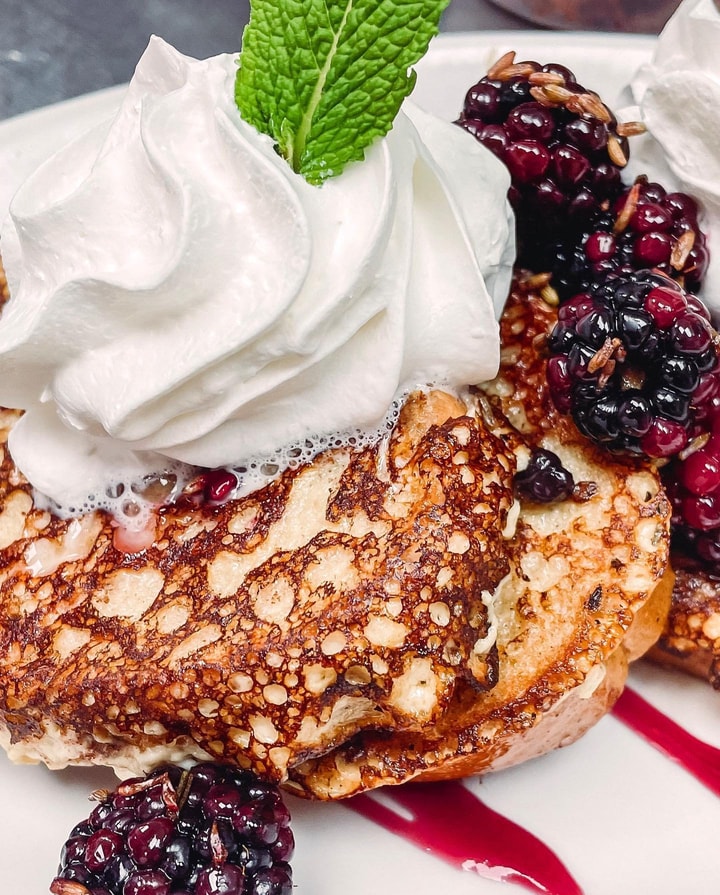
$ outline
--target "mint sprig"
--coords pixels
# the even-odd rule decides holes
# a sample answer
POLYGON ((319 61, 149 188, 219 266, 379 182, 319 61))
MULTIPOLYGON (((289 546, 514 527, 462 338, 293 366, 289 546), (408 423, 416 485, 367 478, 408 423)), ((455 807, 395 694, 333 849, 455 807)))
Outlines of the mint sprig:
POLYGON ((349 162, 363 159, 365 148, 388 132, 402 102, 415 85, 415 73, 410 69, 424 54, 432 37, 437 33, 440 16, 449 0, 253 0, 249 25, 245 29, 235 92, 236 102, 243 118, 258 130, 272 137, 281 155, 309 182, 315 184, 340 173, 349 162))

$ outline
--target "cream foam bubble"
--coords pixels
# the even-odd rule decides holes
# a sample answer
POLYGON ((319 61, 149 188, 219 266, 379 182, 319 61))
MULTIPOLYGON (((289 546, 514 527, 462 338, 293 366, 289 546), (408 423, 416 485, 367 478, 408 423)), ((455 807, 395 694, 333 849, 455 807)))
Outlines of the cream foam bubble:
MULTIPOLYGON (((81 502, 66 504, 58 502, 36 491, 35 502, 38 509, 46 509, 61 518, 68 519, 97 511, 106 511, 120 525, 129 531, 141 530, 151 523, 158 509, 178 502, 208 470, 176 461, 170 462, 161 468, 156 467, 157 458, 153 458, 142 474, 126 473, 125 478, 116 476, 112 483, 98 482, 99 487, 86 493, 81 502)), ((408 395, 403 393, 392 402, 383 420, 377 427, 324 434, 308 434, 301 442, 285 445, 269 454, 251 457, 225 469, 235 477, 236 484, 222 499, 240 499, 269 485, 289 470, 297 470, 310 463, 320 454, 329 450, 360 451, 382 445, 392 434, 408 395)), ((430 391, 434 385, 429 385, 415 391, 430 391)))

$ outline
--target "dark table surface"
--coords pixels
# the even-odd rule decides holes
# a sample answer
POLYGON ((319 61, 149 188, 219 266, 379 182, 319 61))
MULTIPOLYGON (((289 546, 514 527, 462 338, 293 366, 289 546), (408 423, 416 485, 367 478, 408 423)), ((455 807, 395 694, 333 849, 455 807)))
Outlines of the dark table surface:
MULTIPOLYGON (((151 33, 157 33, 185 53, 199 57, 239 50, 242 30, 250 14, 247 0, 81 0, 0 0, 0 119, 84 93, 128 81, 151 33)), ((522 28, 532 27, 518 18, 502 12, 486 0, 453 0, 443 18, 442 29, 447 31, 522 28)))

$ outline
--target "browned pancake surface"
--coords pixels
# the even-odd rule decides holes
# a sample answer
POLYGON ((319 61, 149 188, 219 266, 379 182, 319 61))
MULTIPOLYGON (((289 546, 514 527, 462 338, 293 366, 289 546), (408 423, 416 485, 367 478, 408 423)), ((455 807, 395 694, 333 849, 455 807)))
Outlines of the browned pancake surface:
POLYGON ((674 666, 686 672, 708 680, 713 687, 720 690, 720 581, 681 555, 672 557, 675 568, 675 583, 669 615, 660 639, 649 654, 651 658, 661 664, 674 666))
POLYGON ((361 732, 341 747, 290 772, 297 790, 325 798, 342 796, 385 783, 397 783, 410 778, 437 779, 501 768, 573 741, 604 714, 620 694, 630 660, 643 653, 656 638, 667 613, 671 580, 665 578, 670 507, 655 474, 637 463, 613 460, 581 436, 570 419, 557 414, 546 388, 543 337, 554 323, 555 311, 537 296, 516 293, 510 300, 502 322, 503 363, 498 378, 486 388, 485 414, 500 432, 509 420, 529 448, 540 446, 556 451, 577 482, 575 499, 554 505, 523 505, 508 551, 510 572, 498 590, 494 608, 498 627, 498 682, 492 690, 479 694, 461 685, 447 713, 432 727, 418 733, 361 732))
POLYGON ((176 751, 202 752, 247 766, 266 776, 282 779, 291 765, 322 752, 367 726, 409 731, 434 722, 445 711, 460 682, 475 693, 495 683, 497 659, 494 649, 476 650, 489 631, 483 592, 493 590, 508 568, 500 525, 511 503, 512 466, 500 441, 447 394, 417 395, 404 410, 389 444, 358 452, 330 451, 246 499, 194 512, 168 510, 159 517, 154 546, 134 556, 115 550, 111 523, 102 513, 65 523, 33 508, 29 491, 6 454, 0 476, 2 567, 0 574, 0 708, 11 739, 29 754, 51 762, 114 760, 127 747, 138 756, 116 759, 131 766, 148 763, 140 753, 177 740, 176 751), (61 738, 68 740, 53 761, 53 752, 61 738))

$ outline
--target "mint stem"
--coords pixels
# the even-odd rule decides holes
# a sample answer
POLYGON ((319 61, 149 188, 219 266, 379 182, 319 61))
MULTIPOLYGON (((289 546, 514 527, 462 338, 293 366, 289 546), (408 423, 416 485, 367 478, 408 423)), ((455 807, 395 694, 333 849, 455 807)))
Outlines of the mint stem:
POLYGON ((293 145, 292 159, 288 159, 296 173, 301 173, 301 161, 314 116, 320 104, 327 79, 335 56, 337 52, 339 42, 347 23, 349 14, 353 7, 353 0, 347 0, 342 20, 338 29, 334 33, 333 42, 324 63, 319 72, 318 79, 310 101, 300 123, 293 145))

